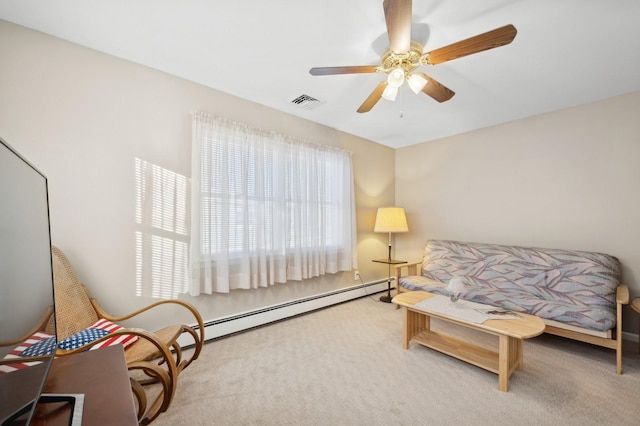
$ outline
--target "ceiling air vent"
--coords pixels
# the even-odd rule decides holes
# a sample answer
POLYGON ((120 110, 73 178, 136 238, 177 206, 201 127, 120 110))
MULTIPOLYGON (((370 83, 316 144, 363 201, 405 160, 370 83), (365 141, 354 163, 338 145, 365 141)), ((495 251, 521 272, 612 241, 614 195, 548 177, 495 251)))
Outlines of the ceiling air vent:
POLYGON ((309 110, 313 109, 322 104, 322 102, 315 98, 308 95, 303 94, 291 100, 290 103, 294 104, 300 108, 309 110))

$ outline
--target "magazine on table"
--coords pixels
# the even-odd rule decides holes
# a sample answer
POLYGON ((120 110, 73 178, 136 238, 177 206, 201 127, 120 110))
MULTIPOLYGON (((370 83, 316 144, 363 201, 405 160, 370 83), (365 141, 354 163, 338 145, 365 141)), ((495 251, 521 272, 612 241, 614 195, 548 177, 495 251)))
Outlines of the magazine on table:
POLYGON ((480 324, 490 319, 511 320, 523 318, 519 314, 513 311, 483 304, 460 299, 454 302, 448 297, 440 295, 435 295, 431 297, 415 304, 414 307, 475 323, 480 324))

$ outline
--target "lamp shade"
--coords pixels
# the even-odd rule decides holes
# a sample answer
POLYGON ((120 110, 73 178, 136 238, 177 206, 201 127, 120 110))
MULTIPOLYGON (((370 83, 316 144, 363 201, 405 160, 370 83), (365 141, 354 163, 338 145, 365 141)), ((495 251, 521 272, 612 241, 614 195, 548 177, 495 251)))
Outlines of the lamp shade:
POLYGON ((374 230, 377 233, 392 233, 409 232, 404 209, 400 207, 382 207, 377 210, 376 220, 374 230))
POLYGON ((391 101, 395 101, 398 93, 398 88, 387 85, 383 91, 382 96, 383 98, 388 100, 391 101))
POLYGON ((422 73, 414 73, 409 76, 408 80, 408 84, 411 90, 416 94, 422 91, 428 82, 429 81, 420 74, 422 73))
POLYGON ((393 70, 388 74, 387 81, 388 85, 392 87, 397 88, 401 87, 405 79, 405 72, 403 69, 397 68, 393 70))

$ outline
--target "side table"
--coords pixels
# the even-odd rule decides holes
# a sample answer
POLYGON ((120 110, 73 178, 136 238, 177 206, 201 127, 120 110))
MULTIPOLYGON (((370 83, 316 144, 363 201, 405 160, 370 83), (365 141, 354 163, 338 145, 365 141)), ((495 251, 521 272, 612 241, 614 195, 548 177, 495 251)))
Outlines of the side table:
POLYGON ((387 294, 380 297, 380 301, 387 303, 391 303, 392 299, 390 291, 391 291, 391 266, 401 264, 407 263, 407 261, 401 260, 396 260, 389 258, 383 259, 372 260, 373 262, 387 264, 388 266, 388 282, 387 280, 388 285, 387 294))

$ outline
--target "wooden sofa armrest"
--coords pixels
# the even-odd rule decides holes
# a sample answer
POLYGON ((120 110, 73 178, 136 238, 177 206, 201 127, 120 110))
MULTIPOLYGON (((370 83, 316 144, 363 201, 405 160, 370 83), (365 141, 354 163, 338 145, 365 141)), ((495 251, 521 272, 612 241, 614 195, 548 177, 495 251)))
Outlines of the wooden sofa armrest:
POLYGON ((622 333, 623 329, 622 322, 623 318, 622 311, 622 305, 629 304, 629 292, 627 286, 620 284, 616 290, 616 305, 617 303, 616 315, 617 319, 616 324, 616 339, 615 343, 616 357, 616 370, 617 374, 622 374, 622 333))
POLYGON ((397 280, 402 276, 420 275, 418 265, 422 265, 422 261, 418 261, 416 262, 400 264, 394 266, 396 271, 395 274, 397 280), (407 273, 403 275, 402 272, 403 268, 407 268, 407 273))
POLYGON ((628 286, 621 284, 617 286, 616 295, 616 303, 625 305, 629 303, 629 293, 628 286))

